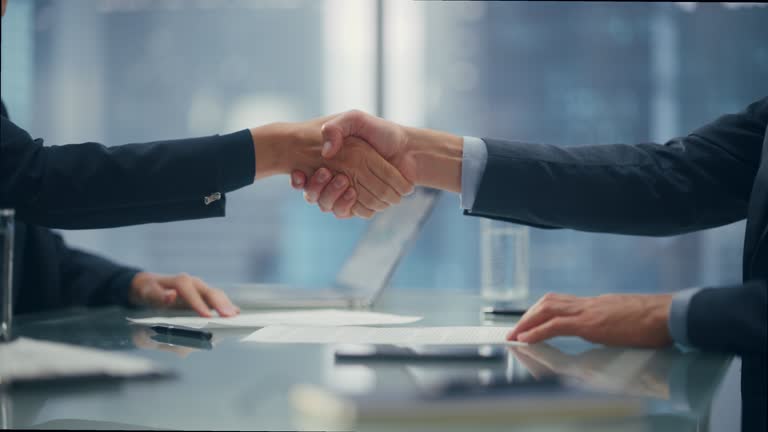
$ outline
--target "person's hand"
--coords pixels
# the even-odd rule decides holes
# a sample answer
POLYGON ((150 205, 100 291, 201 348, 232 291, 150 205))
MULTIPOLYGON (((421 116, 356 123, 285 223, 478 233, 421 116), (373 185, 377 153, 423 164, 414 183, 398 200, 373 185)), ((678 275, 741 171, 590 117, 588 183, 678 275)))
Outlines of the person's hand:
POLYGON ((672 298, 671 294, 644 295, 634 294, 610 294, 593 297, 579 297, 568 295, 551 293, 542 297, 521 319, 507 337, 508 340, 534 343, 558 336, 578 336, 589 341, 602 344, 654 348, 668 346, 673 342, 668 330, 668 320, 672 298))
MULTIPOLYGON (((411 192, 414 186, 393 166, 365 142, 353 137, 349 138, 343 150, 337 153, 333 160, 324 160, 321 156, 323 141, 321 126, 331 117, 325 117, 302 123, 279 123, 252 130, 255 143, 262 142, 266 145, 256 147, 257 178, 294 171, 292 179, 296 178, 296 172, 312 172, 326 184, 336 185, 338 183, 329 182, 333 174, 345 174, 338 179, 341 184, 334 190, 340 194, 348 193, 347 198, 356 200, 347 213, 367 218, 393 204, 399 203, 401 196, 411 192), (266 144, 272 142, 280 142, 284 144, 277 146, 266 144), (326 169, 318 171, 322 166, 326 169)), ((308 193, 306 196, 309 202, 314 202, 314 197, 308 193)))
MULTIPOLYGON (((322 156, 332 160, 352 138, 362 139, 402 173, 404 177, 412 183, 456 192, 460 191, 461 162, 463 138, 443 132, 405 127, 357 110, 353 110, 330 118, 322 126, 324 143, 322 156)), ((331 178, 324 173, 316 172, 308 179, 306 172, 293 171, 291 183, 295 189, 305 189, 305 197, 309 203, 317 203, 323 211, 333 211, 337 217, 348 217, 349 198, 331 186, 337 181, 345 181, 336 177, 331 178)))
POLYGON ((409 134, 407 128, 393 122, 372 115, 359 110, 352 110, 335 116, 325 122, 321 127, 324 142, 322 150, 322 156, 327 159, 333 159, 346 145, 348 138, 355 137, 362 139, 370 145, 383 157, 392 164, 412 183, 417 183, 417 172, 416 159, 409 149, 409 134))
MULTIPOLYGON (((396 168, 411 184, 416 183, 416 159, 406 151, 408 144, 408 134, 404 127, 398 124, 379 118, 358 110, 352 110, 329 118, 322 124, 321 129, 323 141, 322 156, 328 159, 334 158, 351 137, 364 140, 396 168)), ((306 201, 311 204, 317 203, 323 212, 332 211, 339 218, 351 217, 354 213, 349 205, 353 195, 343 195, 346 191, 341 185, 349 181, 344 175, 328 176, 327 170, 319 170, 313 173, 295 169, 291 174, 291 185, 296 189, 303 189, 306 201), (311 179, 307 180, 307 174, 311 174, 311 179)))
POLYGON ((157 308, 190 308, 196 311, 202 317, 212 317, 211 308, 215 309, 221 317, 230 317, 239 314, 240 310, 237 306, 233 305, 225 293, 217 289, 209 287, 203 280, 183 273, 175 276, 168 276, 145 272, 140 272, 134 276, 130 288, 129 299, 133 305, 157 308))
POLYGON ((356 203, 357 193, 353 188, 348 187, 349 181, 346 175, 342 174, 333 175, 328 169, 323 167, 317 170, 308 183, 305 174, 300 171, 293 172, 291 176, 291 186, 297 190, 304 190, 304 197, 307 202, 311 204, 317 203, 321 211, 326 212, 332 211, 337 218, 342 219, 349 218, 354 216, 353 209, 356 203))

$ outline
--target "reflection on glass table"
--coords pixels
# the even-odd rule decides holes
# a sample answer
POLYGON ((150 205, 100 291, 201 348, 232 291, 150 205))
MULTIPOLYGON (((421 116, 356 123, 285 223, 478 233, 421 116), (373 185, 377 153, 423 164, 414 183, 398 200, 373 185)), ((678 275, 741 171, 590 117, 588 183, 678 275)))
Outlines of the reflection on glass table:
POLYGON ((665 412, 686 413, 699 416, 705 413, 728 365, 728 356, 703 355, 695 352, 684 353, 676 350, 653 350, 598 347, 574 354, 568 354, 548 344, 509 347, 510 351, 518 362, 533 376, 540 377, 555 374, 577 385, 598 391, 615 394, 636 396, 666 401, 660 410, 665 412))
POLYGON ((299 425, 317 427, 354 426, 360 430, 386 430, 385 426, 414 427, 418 430, 430 430, 438 424, 446 427, 446 418, 460 411, 462 415, 451 421, 449 427, 462 428, 456 424, 472 417, 474 429, 493 430, 506 422, 510 425, 523 421, 534 429, 567 425, 563 430, 609 430, 668 431, 705 430, 708 423, 710 404, 729 362, 729 357, 697 352, 683 352, 673 349, 661 351, 593 346, 579 352, 567 352, 549 344, 508 347, 506 362, 484 365, 454 362, 422 364, 386 362, 355 365, 340 363, 330 365, 325 389, 298 386, 294 393, 294 406, 302 420, 299 425), (623 407, 625 414, 599 415, 593 412, 589 416, 563 422, 563 410, 577 398, 567 398, 566 391, 580 392, 579 400, 583 402, 594 396, 605 398, 599 403, 605 407, 605 401, 638 401, 642 414, 631 415, 630 405, 613 407, 618 414, 623 407), (529 413, 527 421, 515 413, 523 402, 533 400, 545 390, 552 392, 552 400, 560 400, 544 417, 529 413), (458 382, 468 389, 467 395, 451 391, 446 405, 435 404, 435 389, 443 389, 458 382), (505 387, 509 397, 506 403, 502 401, 499 406, 508 407, 504 418, 490 408, 490 403, 499 403, 499 397, 494 400, 486 396, 503 392, 505 387), (336 406, 340 417, 317 416, 311 405, 324 406, 336 406), (488 418, 473 418, 473 411, 466 411, 466 405, 475 399, 488 418), (366 386, 349 385, 349 380, 365 376, 366 386), (450 407, 450 398, 462 398, 462 404, 450 407), (432 410, 440 415, 431 417, 422 413, 432 410), (554 394, 559 381, 562 394, 554 394), (404 378, 411 384, 404 385, 404 378))

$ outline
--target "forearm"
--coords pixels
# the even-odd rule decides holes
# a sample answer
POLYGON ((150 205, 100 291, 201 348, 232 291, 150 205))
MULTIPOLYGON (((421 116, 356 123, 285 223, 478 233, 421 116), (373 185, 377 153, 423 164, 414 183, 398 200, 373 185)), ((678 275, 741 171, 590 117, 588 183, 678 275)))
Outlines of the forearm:
POLYGON ((295 130, 289 123, 274 123, 250 129, 251 136, 253 141, 255 161, 255 180, 261 179, 275 175, 288 174, 291 166, 290 162, 291 144, 299 139, 295 134, 295 130))
POLYGON ((69 304, 79 306, 94 306, 117 305, 127 306, 131 304, 129 297, 131 281, 140 270, 118 264, 106 258, 68 247, 62 243, 61 257, 62 283, 69 304))
POLYGON ((246 130, 226 135, 116 146, 88 143, 47 147, 11 122, 2 117, 2 139, 0 149, 0 206, 16 208, 19 219, 39 225, 60 228, 98 228, 219 216, 224 214, 224 193, 254 182, 254 143, 246 130))
POLYGON ((310 172, 322 165, 321 153, 323 142, 321 126, 333 116, 327 116, 308 121, 295 123, 279 122, 269 124, 249 129, 254 147, 255 165, 255 179, 261 179, 275 175, 288 174, 294 170, 301 170, 305 172, 310 172))
POLYGON ((723 225, 745 218, 759 163, 768 116, 768 97, 751 105, 742 113, 723 116, 685 136, 674 139, 662 145, 648 143, 632 145, 617 144, 566 147, 489 139, 484 139, 488 153, 488 160, 470 215, 501 218, 514 222, 537 226, 634 235, 673 235, 723 225))
POLYGON ((664 146, 653 144, 624 145, 620 144, 567 147, 487 139, 488 161, 471 214, 490 217, 503 217, 515 222, 537 226, 637 235, 673 235, 726 224, 745 217, 749 189, 755 173, 721 150, 692 135, 664 146))
POLYGON ((443 132, 433 130, 413 128, 405 128, 408 137, 407 148, 409 154, 405 157, 412 157, 416 166, 416 184, 433 188, 461 193, 461 181, 463 138, 459 136, 443 132))

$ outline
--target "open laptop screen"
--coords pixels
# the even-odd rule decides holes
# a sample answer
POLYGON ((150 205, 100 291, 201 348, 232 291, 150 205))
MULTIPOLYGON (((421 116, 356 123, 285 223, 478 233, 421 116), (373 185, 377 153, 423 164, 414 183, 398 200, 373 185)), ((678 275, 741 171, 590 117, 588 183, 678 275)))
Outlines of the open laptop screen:
POLYGON ((369 295, 373 296, 388 283, 399 260, 405 252, 410 241, 414 239, 434 205, 440 192, 432 189, 417 188, 413 194, 403 199, 400 204, 394 206, 375 216, 350 257, 345 263, 337 277, 337 286, 356 291, 356 295, 364 296, 369 295))

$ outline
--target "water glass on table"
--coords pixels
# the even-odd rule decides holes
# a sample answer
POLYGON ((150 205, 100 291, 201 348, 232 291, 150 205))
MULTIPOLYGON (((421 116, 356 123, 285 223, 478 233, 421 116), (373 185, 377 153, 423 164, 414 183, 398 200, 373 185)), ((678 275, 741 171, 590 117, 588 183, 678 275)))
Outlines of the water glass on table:
POLYGON ((489 220, 481 220, 480 252, 481 258, 481 294, 484 299, 495 304, 525 304, 529 296, 529 227, 504 222, 489 220))

